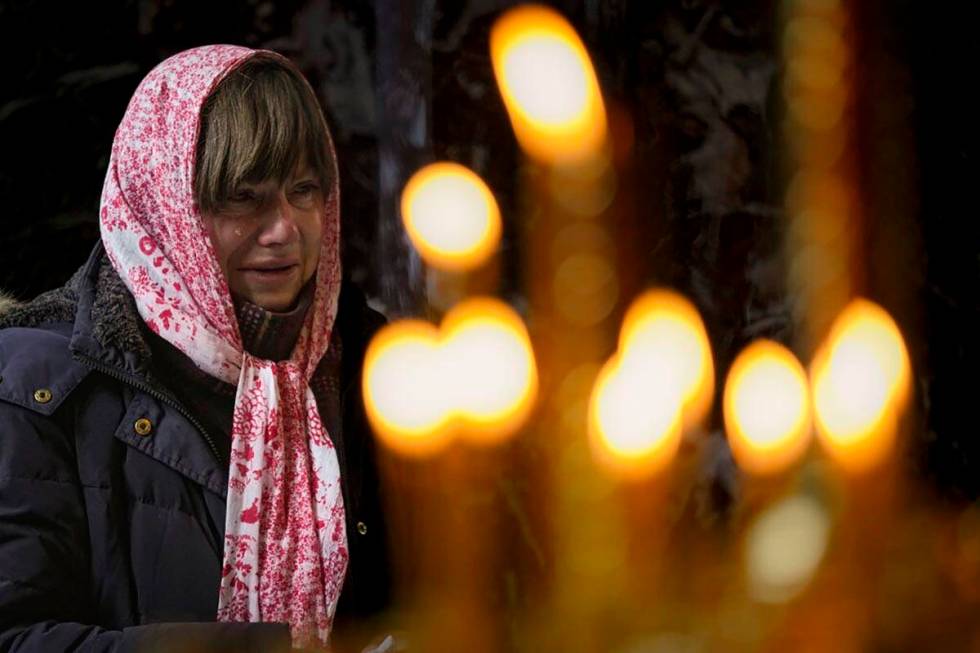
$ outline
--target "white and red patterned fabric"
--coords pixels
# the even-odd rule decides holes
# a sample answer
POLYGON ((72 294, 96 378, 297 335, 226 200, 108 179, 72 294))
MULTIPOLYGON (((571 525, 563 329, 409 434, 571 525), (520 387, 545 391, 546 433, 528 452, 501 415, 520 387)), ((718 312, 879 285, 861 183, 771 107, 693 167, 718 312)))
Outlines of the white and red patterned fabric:
POLYGON ((313 303, 290 359, 278 363, 257 358, 244 351, 232 299, 193 196, 193 179, 201 105, 217 83, 232 69, 257 52, 240 46, 216 45, 187 50, 160 63, 139 85, 116 132, 101 201, 101 234, 108 256, 134 297, 140 314, 149 328, 183 352, 204 372, 238 386, 233 420, 223 567, 217 612, 219 621, 288 622, 296 646, 326 644, 347 566, 348 554, 338 457, 320 418, 309 382, 327 347, 337 308, 340 284, 338 187, 335 181, 327 197, 313 303))

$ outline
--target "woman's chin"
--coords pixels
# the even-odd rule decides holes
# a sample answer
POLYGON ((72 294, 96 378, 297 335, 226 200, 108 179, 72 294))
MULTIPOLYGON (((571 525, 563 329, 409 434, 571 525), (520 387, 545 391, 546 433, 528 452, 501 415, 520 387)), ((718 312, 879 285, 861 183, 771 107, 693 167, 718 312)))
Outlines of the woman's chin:
POLYGON ((286 289, 282 289, 275 291, 247 292, 239 293, 238 297, 244 300, 268 311, 275 312, 286 312, 294 308, 298 295, 298 290, 286 289))

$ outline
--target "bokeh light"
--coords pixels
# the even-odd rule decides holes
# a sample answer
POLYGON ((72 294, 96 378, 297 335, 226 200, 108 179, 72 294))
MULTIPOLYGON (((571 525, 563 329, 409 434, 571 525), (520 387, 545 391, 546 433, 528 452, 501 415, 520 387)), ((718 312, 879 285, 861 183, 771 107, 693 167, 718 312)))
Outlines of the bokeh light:
POLYGON ((457 163, 440 162, 425 166, 413 175, 404 188, 401 200, 402 219, 411 241, 426 262, 438 268, 455 270, 472 268, 482 263, 496 250, 501 234, 501 220, 498 206, 490 189, 476 173, 457 163))
POLYGON ((898 326, 885 310, 868 300, 856 299, 850 303, 834 322, 826 339, 814 357, 811 369, 811 379, 817 432, 824 447, 843 466, 854 471, 864 470, 878 463, 892 449, 900 415, 904 409, 910 389, 910 364, 904 340, 898 326))
POLYGON ((627 313, 620 336, 619 349, 601 370, 592 392, 589 411, 589 432, 594 454, 601 464, 628 477, 643 477, 663 469, 675 456, 684 429, 701 421, 710 405, 713 382, 713 364, 706 332, 698 312, 690 302, 672 291, 655 290, 645 293, 635 301, 627 313))
POLYGON ((607 133, 606 113, 591 60, 579 36, 565 18, 550 8, 534 5, 514 8, 501 16, 493 26, 490 42, 491 54, 496 80, 519 142, 532 157, 552 163, 578 163, 599 152, 605 145, 607 133))
POLYGON ((709 339, 702 319, 696 307, 683 296, 670 290, 657 289, 645 292, 632 303, 624 318, 620 338, 620 350, 636 351, 635 358, 647 365, 662 368, 671 380, 680 387, 684 427, 688 428, 702 421, 710 408, 714 390, 714 367, 709 339))
POLYGON ((796 462, 804 452, 810 440, 811 417, 808 381, 804 368, 790 351, 778 343, 768 340, 758 340, 741 352, 729 371, 724 391, 723 408, 725 426, 732 452, 739 466, 751 473, 766 474, 779 472, 796 462))
POLYGON ((801 592, 810 582, 824 557, 830 534, 830 518, 825 508, 813 498, 802 496, 791 496, 766 509, 751 526, 746 536, 745 549, 745 568, 750 596, 763 603, 779 603, 788 601, 801 592))
POLYGON ((381 440, 394 449, 409 455, 428 455, 439 450, 457 435, 481 443, 499 442, 512 435, 525 421, 533 405, 537 389, 537 371, 527 331, 518 315, 506 305, 494 299, 478 298, 464 302, 447 314, 441 330, 418 320, 397 322, 383 328, 372 341, 366 354, 363 378, 363 394, 369 420, 381 440))

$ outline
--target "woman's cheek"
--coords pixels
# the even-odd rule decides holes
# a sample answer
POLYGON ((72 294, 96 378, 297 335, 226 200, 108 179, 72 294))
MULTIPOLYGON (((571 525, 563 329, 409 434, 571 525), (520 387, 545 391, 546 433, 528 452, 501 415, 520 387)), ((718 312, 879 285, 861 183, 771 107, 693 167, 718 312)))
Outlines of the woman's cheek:
POLYGON ((242 222, 229 223, 225 236, 225 240, 229 257, 240 256, 243 251, 247 249, 247 246, 250 239, 250 233, 247 225, 242 222))

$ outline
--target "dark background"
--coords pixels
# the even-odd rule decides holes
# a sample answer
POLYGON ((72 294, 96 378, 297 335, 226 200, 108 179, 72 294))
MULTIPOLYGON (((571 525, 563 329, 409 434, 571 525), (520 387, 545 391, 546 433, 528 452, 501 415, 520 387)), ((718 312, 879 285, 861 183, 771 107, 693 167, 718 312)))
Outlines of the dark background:
MULTIPOLYGON (((495 87, 487 47, 490 24, 510 2, 499 0, 196 2, 189 0, 118 0, 98 3, 0 2, 0 192, 4 230, 0 243, 0 288, 24 300, 60 284, 83 262, 98 236, 97 207, 114 130, 137 83, 154 65, 177 51, 205 43, 227 42, 275 49, 295 59, 322 98, 336 141, 341 166, 345 269, 390 317, 418 312, 424 304, 423 269, 405 241, 395 208, 402 184, 421 163, 448 157, 479 172, 496 192, 505 219, 502 294, 519 306, 522 296, 519 244, 514 236, 518 152, 495 87)), ((764 335, 788 343, 794 336, 780 252, 784 224, 777 162, 778 67, 775 2, 570 0, 551 3, 572 20, 590 49, 610 108, 627 116, 633 131, 633 183, 648 259, 642 262, 644 278, 678 288, 694 300, 705 317, 721 371, 750 339, 764 335)), ((974 224, 975 160, 972 23, 956 4, 934 9, 906 0, 854 3, 862 80, 858 98, 861 146, 860 181, 871 218, 865 293, 892 311, 909 334, 921 418, 907 463, 938 496, 954 501, 976 499, 980 490, 980 447, 972 407, 977 404, 980 244, 974 224)))

